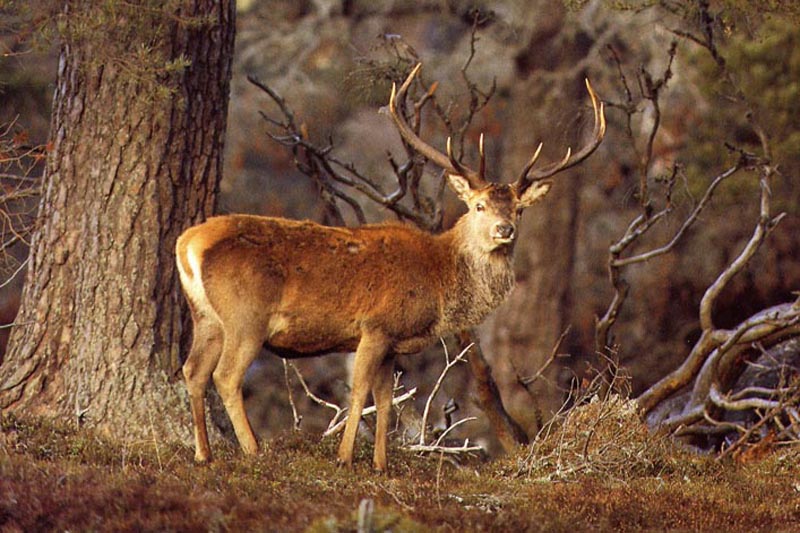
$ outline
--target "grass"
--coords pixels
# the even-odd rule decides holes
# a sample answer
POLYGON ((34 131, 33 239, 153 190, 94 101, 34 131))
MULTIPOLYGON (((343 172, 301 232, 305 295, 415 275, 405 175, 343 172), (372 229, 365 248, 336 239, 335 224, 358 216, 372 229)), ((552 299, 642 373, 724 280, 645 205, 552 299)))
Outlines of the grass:
MULTIPOLYGON (((215 443, 216 460, 208 466, 194 466, 190 448, 152 442, 124 443, 109 442, 87 430, 80 431, 44 421, 2 416, 0 430, 0 531, 39 531, 43 530, 100 531, 164 530, 183 531, 356 531, 360 524, 375 531, 577 531, 691 530, 696 531, 790 531, 800 529, 800 451, 786 448, 749 463, 722 462, 684 452, 664 442, 655 442, 616 416, 625 412, 624 402, 614 416, 606 414, 587 432, 575 432, 569 421, 533 446, 497 461, 456 466, 438 457, 424 457, 391 449, 392 473, 384 476, 371 472, 371 450, 366 444, 358 449, 354 470, 338 469, 334 463, 336 442, 304 433, 287 433, 264 444, 258 458, 244 458, 230 442, 215 443), (620 440, 620 433, 637 440, 628 446, 620 440), (366 500, 373 501, 373 511, 358 513, 359 506, 367 510, 366 500)), ((586 416, 591 406, 576 416, 586 416)))

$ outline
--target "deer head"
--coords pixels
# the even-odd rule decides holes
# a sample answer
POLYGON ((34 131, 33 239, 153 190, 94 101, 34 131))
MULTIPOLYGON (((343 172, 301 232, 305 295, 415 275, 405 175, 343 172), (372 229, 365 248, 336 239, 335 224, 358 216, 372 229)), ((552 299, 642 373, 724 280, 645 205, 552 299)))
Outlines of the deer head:
POLYGON ((447 155, 440 152, 421 139, 405 119, 405 99, 407 92, 420 70, 421 63, 416 65, 399 89, 393 84, 389 105, 389 111, 401 136, 415 151, 445 170, 449 186, 468 207, 469 211, 463 222, 469 229, 476 245, 486 252, 513 247, 517 232, 517 223, 524 209, 541 200, 550 190, 553 181, 547 179, 585 160, 600 145, 606 130, 604 104, 599 102, 587 78, 585 83, 590 96, 594 113, 594 127, 591 141, 575 154, 569 147, 561 160, 538 169, 534 169, 543 145, 541 142, 513 185, 494 182, 487 180, 483 133, 479 141, 479 166, 477 171, 464 166, 453 155, 451 137, 447 138, 447 155))

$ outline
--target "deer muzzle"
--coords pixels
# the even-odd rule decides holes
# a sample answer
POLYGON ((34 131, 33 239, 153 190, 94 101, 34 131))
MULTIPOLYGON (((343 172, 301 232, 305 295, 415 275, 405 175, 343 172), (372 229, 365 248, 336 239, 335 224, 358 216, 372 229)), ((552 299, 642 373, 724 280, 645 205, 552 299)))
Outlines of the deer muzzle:
POLYGON ((491 236, 496 242, 501 243, 509 243, 513 241, 515 237, 515 228, 513 224, 505 222, 495 224, 493 228, 491 236))

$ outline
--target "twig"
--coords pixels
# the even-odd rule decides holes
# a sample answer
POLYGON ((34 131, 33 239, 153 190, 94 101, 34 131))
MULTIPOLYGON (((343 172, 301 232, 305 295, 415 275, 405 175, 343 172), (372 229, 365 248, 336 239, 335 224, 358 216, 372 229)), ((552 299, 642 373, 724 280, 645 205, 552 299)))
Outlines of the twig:
POLYGON ((443 339, 441 342, 444 350, 446 364, 439 376, 430 394, 427 399, 423 413, 419 439, 419 445, 426 445, 426 429, 428 425, 428 418, 431 405, 441 386, 446 376, 450 369, 460 362, 464 362, 464 358, 473 345, 472 343, 466 347, 451 361, 450 360, 446 344, 443 339))
POLYGON ((415 444, 406 446, 405 449, 412 452, 423 453, 438 453, 458 455, 458 454, 471 453, 483 451, 483 447, 469 444, 469 439, 465 439, 464 444, 460 446, 448 446, 426 445, 415 444))
MULTIPOLYGON (((632 256, 626 258, 616 259, 611 264, 617 268, 647 261, 671 251, 677 244, 686 232, 698 219, 703 210, 711 199, 713 194, 716 189, 723 181, 732 176, 744 167, 741 161, 714 178, 701 199, 679 229, 668 243, 655 249, 632 256)), ((621 241, 616 246, 624 249, 631 242, 643 234, 650 226, 645 226, 642 231, 630 231, 626 233, 627 242, 621 241)))
POLYGON ((518 380, 522 385, 526 387, 540 378, 548 367, 553 363, 558 356, 558 353, 564 340, 571 330, 571 325, 568 325, 561 334, 552 349, 549 357, 544 363, 533 375, 526 378, 518 378, 518 380))
POLYGON ((717 461, 721 461, 732 454, 736 450, 745 444, 749 440, 752 435, 768 422, 768 420, 779 413, 782 409, 784 405, 779 405, 774 407, 763 417, 749 428, 739 439, 726 449, 721 452, 717 457, 717 461))
POLYGON ((472 421, 477 420, 477 417, 466 417, 452 424, 443 431, 436 440, 433 445, 438 447, 447 435, 454 429, 460 425, 464 423, 472 421))
POLYGON ((29 260, 26 256, 26 258, 8 278, 0 284, 0 289, 4 288, 11 283, 18 274, 27 266, 29 260))
POLYGON ((302 375, 294 364, 290 362, 286 363, 293 369, 300 383, 308 397, 317 404, 335 411, 333 419, 329 422, 329 426, 324 435, 325 437, 330 432, 332 427, 339 422, 342 417, 347 410, 347 408, 343 408, 336 404, 324 400, 315 395, 309 388, 302 375))
POLYGON ((293 394, 289 378, 288 363, 286 359, 282 359, 284 371, 285 384, 287 389, 288 397, 289 402, 292 410, 294 425, 294 429, 299 431, 302 418, 303 417, 299 415, 293 398, 293 394))
MULTIPOLYGON (((330 422, 328 427, 323 434, 323 437, 327 437, 338 433, 344 428, 349 415, 345 415, 340 420, 336 417, 330 422)), ((392 399, 392 405, 396 408, 412 398, 416 395, 417 390, 416 386, 405 393, 392 399)), ((362 417, 365 416, 370 415, 376 412, 376 408, 374 405, 365 408, 362 412, 362 417)), ((341 411, 346 411, 346 408, 341 411)))

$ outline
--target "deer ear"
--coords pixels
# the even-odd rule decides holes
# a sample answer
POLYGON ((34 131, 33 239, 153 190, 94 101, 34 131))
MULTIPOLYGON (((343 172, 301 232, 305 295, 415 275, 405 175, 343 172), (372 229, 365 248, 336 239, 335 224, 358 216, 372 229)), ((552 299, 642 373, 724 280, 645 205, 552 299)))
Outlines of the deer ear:
POLYGON ((539 182, 534 182, 522 195, 519 201, 519 207, 526 208, 540 201, 549 191, 552 185, 552 181, 541 181, 539 182))
POLYGON ((469 183, 463 176, 456 174, 447 174, 448 183, 452 189, 462 201, 467 202, 471 196, 472 192, 472 189, 469 183))
POLYGON ((519 207, 524 208, 531 206, 543 198, 549 191, 554 182, 547 180, 549 181, 539 181, 535 182, 522 193, 522 196, 519 200, 519 207))

